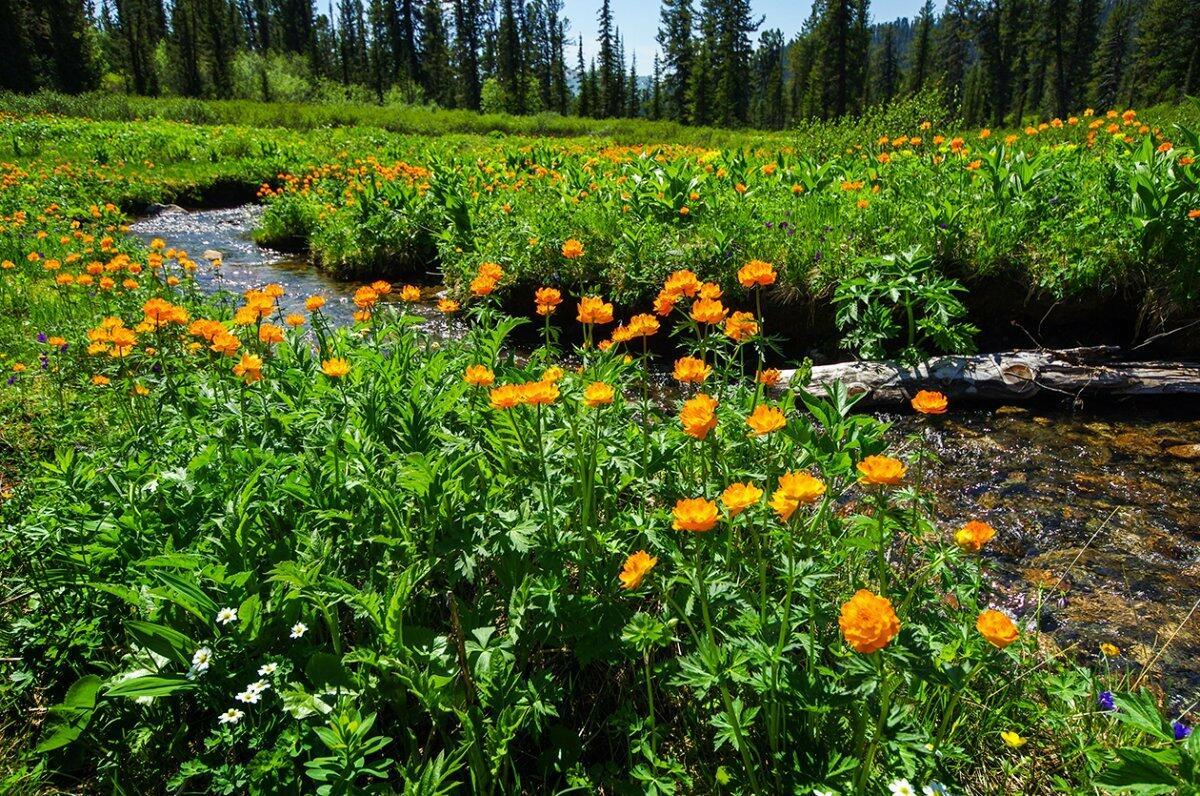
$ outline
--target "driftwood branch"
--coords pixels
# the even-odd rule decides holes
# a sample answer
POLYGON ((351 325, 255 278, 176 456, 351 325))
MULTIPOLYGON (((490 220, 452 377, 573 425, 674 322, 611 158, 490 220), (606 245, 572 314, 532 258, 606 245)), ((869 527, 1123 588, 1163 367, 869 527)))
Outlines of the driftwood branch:
MULTIPOLYGON (((835 381, 844 383, 852 395, 865 394, 863 400, 866 404, 889 404, 906 402, 920 389, 939 390, 951 398, 968 398, 1005 401, 1028 400, 1047 391, 1074 397, 1084 394, 1121 396, 1187 394, 1200 395, 1200 362, 1121 361, 1116 346, 1057 350, 1021 350, 990 354, 945 356, 933 358, 913 367, 891 361, 873 362, 854 362, 814 366, 809 389, 820 394, 835 381)), ((783 381, 791 380, 796 371, 783 371, 783 381)))

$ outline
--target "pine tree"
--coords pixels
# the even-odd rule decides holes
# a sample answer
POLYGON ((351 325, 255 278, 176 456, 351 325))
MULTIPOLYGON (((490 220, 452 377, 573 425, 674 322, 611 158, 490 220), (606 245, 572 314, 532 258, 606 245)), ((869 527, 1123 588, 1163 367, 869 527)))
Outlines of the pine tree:
POLYGON ((520 114, 526 111, 526 99, 519 27, 520 23, 516 13, 514 0, 503 0, 497 39, 497 75, 505 95, 506 109, 510 112, 520 114))
POLYGON ((661 67, 657 50, 654 57, 652 83, 650 95, 651 101, 649 116, 652 119, 661 119, 663 111, 662 102, 661 67))
POLYGON ((420 45, 421 71, 426 99, 444 107, 454 107, 455 97, 448 40, 441 0, 425 0, 422 10, 422 19, 420 45))
POLYGON ((1099 108, 1105 110, 1113 107, 1117 104, 1124 82, 1132 48, 1133 32, 1133 15, 1132 0, 1117 0, 1106 19, 1100 41, 1093 62, 1090 90, 1090 101, 1099 108))
POLYGON ((857 108, 863 95, 869 43, 866 27, 867 3, 854 0, 827 0, 825 12, 816 31, 817 50, 813 79, 819 90, 818 112, 824 118, 841 116, 857 108))
POLYGON ((693 38, 694 14, 691 0, 662 0, 657 41, 662 50, 662 67, 665 73, 662 78, 663 116, 685 123, 692 121, 690 111, 690 97, 693 80, 692 74, 695 52, 695 44, 693 38))
POLYGON ((939 78, 952 104, 957 107, 963 99, 965 80, 968 66, 972 24, 970 0, 947 0, 947 5, 939 21, 936 32, 937 70, 939 78))
POLYGON ((617 90, 615 73, 617 69, 616 41, 614 37, 613 22, 610 0, 603 0, 598 16, 599 74, 598 116, 602 117, 619 115, 620 96, 617 90))
POLYGON ((1200 3, 1195 0, 1148 0, 1140 21, 1133 66, 1136 82, 1134 89, 1142 104, 1182 100, 1186 94, 1196 92, 1200 87, 1200 66, 1197 62, 1200 38, 1200 3))
POLYGON ((632 55, 629 75, 627 83, 628 89, 628 98, 626 110, 626 115, 633 118, 638 118, 641 114, 636 58, 636 52, 632 55))
POLYGON ((587 71, 585 67, 582 36, 580 36, 578 42, 578 58, 576 72, 578 87, 578 95, 577 116, 588 117, 593 114, 593 105, 587 71))
POLYGON ((899 70, 899 60, 895 40, 895 29, 893 25, 888 24, 883 27, 881 35, 881 41, 876 51, 872 100, 876 103, 887 104, 898 94, 900 77, 899 70))
POLYGON ((907 91, 911 94, 918 93, 924 89, 930 76, 933 58, 933 42, 934 24, 932 0, 925 0, 917 19, 908 72, 907 91))
POLYGON ((481 82, 479 70, 479 51, 480 43, 478 25, 480 10, 478 0, 454 0, 455 45, 459 95, 459 104, 467 109, 478 110, 480 106, 480 96, 481 82))
POLYGON ((750 122, 755 126, 766 129, 778 129, 784 126, 787 116, 787 110, 785 106, 784 75, 785 46, 782 32, 776 29, 764 31, 761 37, 759 46, 755 54, 752 87, 753 95, 750 122))

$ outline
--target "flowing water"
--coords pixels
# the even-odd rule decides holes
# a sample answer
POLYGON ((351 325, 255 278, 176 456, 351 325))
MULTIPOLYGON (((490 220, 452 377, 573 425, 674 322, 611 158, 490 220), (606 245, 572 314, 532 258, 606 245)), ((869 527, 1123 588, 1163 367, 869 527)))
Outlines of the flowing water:
MULTIPOLYGON (((939 525, 949 533, 971 517, 986 520, 999 531, 985 555, 994 604, 1009 609, 1028 626, 1036 623, 1075 658, 1097 660, 1100 642, 1114 643, 1122 653, 1109 663, 1136 676, 1146 667, 1180 707, 1200 697, 1200 617, 1190 617, 1200 594, 1200 406, 1163 398, 1155 402, 1074 411, 1012 407, 961 410, 933 419, 881 413, 897 446, 923 444, 941 460, 924 479, 934 494, 939 525)), ((286 288, 285 309, 299 308, 306 296, 319 293, 329 300, 325 310, 337 320, 348 323, 354 308, 351 298, 359 284, 332 279, 309 266, 304 259, 258 247, 250 236, 259 208, 247 207, 189 212, 172 209, 134 223, 133 232, 147 240, 159 236, 198 259, 208 249, 222 253, 219 279, 200 268, 200 284, 206 291, 241 291, 274 282, 286 288)), ((462 327, 436 313, 436 274, 432 274, 415 311, 425 316, 432 335, 454 336, 462 327)))

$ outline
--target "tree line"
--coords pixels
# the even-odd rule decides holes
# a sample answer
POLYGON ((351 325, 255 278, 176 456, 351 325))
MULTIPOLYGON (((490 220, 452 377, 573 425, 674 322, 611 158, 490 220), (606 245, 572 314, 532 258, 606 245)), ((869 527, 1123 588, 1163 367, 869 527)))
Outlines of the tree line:
POLYGON ((101 88, 138 94, 225 98, 395 101, 520 114, 551 112, 592 117, 643 117, 691 124, 778 129, 805 119, 836 119, 938 86, 966 122, 991 125, 1014 124, 1031 115, 1059 118, 1087 105, 1100 109, 1174 101, 1200 90, 1200 0, 948 0, 940 11, 926 0, 916 16, 878 24, 870 19, 869 0, 816 0, 803 27, 789 38, 754 15, 749 0, 661 0, 656 54, 649 65, 630 57, 609 0, 600 0, 595 53, 586 59, 583 39, 571 35, 562 0, 320 0, 218 0, 4 0, 0 2, 0 88, 20 92, 49 89, 72 93, 101 88))

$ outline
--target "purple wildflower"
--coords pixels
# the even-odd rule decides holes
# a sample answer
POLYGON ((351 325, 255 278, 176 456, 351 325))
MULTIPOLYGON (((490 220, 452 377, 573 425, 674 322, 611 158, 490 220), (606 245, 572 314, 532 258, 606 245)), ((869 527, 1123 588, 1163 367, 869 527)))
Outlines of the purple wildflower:
POLYGON ((1116 710, 1113 693, 1109 691, 1104 691, 1099 694, 1098 699, 1098 703, 1100 708, 1105 711, 1111 712, 1116 710))
POLYGON ((42 343, 46 343, 48 338, 45 332, 39 332, 37 336, 37 342, 42 343))
POLYGON ((1182 741, 1191 735, 1192 731, 1191 727, 1179 721, 1173 721, 1172 726, 1175 740, 1182 741))

